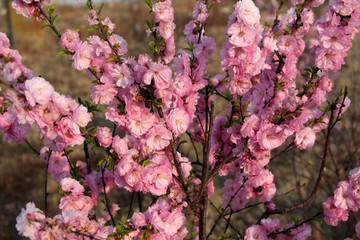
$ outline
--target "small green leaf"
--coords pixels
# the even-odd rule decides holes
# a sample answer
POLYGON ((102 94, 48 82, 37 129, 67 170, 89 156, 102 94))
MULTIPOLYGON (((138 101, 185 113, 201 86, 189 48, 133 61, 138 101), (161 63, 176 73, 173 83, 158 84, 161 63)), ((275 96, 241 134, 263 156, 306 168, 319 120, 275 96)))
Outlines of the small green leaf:
POLYGON ((97 12, 98 15, 100 15, 104 5, 104 2, 102 2, 97 12))
POLYGON ((151 0, 144 0, 144 1, 152 10, 152 6, 153 4, 151 0))

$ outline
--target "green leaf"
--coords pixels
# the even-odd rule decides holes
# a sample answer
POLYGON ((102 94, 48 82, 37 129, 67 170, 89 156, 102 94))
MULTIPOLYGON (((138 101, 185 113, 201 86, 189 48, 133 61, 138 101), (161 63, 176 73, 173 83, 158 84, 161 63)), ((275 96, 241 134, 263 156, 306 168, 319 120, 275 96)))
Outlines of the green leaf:
POLYGON ((144 1, 152 10, 152 6, 153 4, 151 0, 144 0, 144 1))
POLYGON ((91 31, 99 31, 100 29, 101 28, 97 25, 95 25, 89 28, 88 29, 89 33, 91 31))
POLYGON ((109 62, 115 61, 117 60, 113 58, 109 58, 105 61, 108 63, 109 62))
POLYGON ((69 156, 70 153, 74 151, 71 149, 69 150, 64 150, 64 154, 63 152, 62 156, 69 156))
POLYGON ((92 9, 91 4, 91 0, 89 0, 86 2, 86 6, 89 7, 87 8, 91 10, 92 9))
POLYGON ((153 26, 148 20, 145 20, 146 23, 149 29, 152 30, 153 26))
POLYGON ((185 140, 183 140, 179 142, 178 146, 182 145, 183 144, 188 142, 185 140))
POLYGON ((50 27, 51 29, 51 25, 47 24, 44 25, 40 28, 43 29, 46 27, 50 27))
POLYGON ((145 159, 147 160, 142 161, 141 165, 144 167, 145 167, 150 164, 150 160, 149 159, 145 159))
POLYGON ((98 15, 100 15, 104 5, 104 2, 102 2, 100 6, 98 11, 97 12, 98 15))
POLYGON ((105 163, 109 162, 110 160, 110 158, 109 157, 105 157, 103 158, 98 162, 97 166, 100 166, 104 164, 105 163))
POLYGON ((64 50, 59 52, 55 55, 57 56, 60 56, 73 55, 73 53, 67 50, 64 50))

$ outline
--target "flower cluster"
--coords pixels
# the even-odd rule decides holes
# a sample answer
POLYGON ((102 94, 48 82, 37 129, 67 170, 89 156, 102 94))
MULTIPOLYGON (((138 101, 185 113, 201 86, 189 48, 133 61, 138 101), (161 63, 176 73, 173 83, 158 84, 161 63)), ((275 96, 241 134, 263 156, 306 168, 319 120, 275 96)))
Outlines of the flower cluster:
MULTIPOLYGON (((271 28, 264 28, 260 22, 260 11, 251 0, 242 0, 235 4, 226 29, 226 40, 220 52, 222 74, 211 76, 208 72, 209 59, 216 49, 216 40, 204 34, 209 9, 221 1, 196 1, 192 14, 193 19, 185 26, 184 32, 189 48, 175 51, 174 34, 175 27, 172 0, 147 1, 155 20, 148 24, 148 32, 155 39, 148 44, 153 55, 141 54, 136 58, 128 55, 126 39, 115 33, 116 26, 108 17, 101 19, 99 10, 94 9, 91 1, 87 1, 89 31, 97 30, 100 35, 92 35, 81 41, 78 31, 69 29, 61 34, 55 28, 52 7, 47 14, 44 7, 49 1, 27 1, 14 0, 13 5, 17 13, 44 19, 59 38, 59 43, 64 49, 61 54, 70 56, 74 70, 85 70, 92 81, 90 96, 94 105, 88 102, 83 105, 56 92, 50 83, 41 77, 34 77, 31 71, 21 64, 21 57, 16 50, 10 49, 9 40, 0 32, 0 67, 2 77, 11 85, 0 99, 0 129, 4 131, 6 139, 24 142, 26 133, 33 122, 45 140, 44 147, 38 155, 48 164, 48 170, 52 178, 59 183, 62 196, 59 206, 62 213, 52 218, 47 216, 32 203, 27 204, 17 219, 16 227, 20 234, 31 239, 184 239, 189 231, 185 226, 186 217, 192 214, 195 232, 204 235, 204 220, 208 199, 214 192, 213 178, 218 174, 231 176, 224 183, 222 199, 223 210, 239 211, 251 201, 261 201, 270 211, 276 208, 272 200, 276 193, 274 175, 267 167, 271 159, 271 152, 285 144, 292 148, 307 149, 314 145, 317 133, 336 122, 351 102, 342 94, 326 108, 327 94, 332 91, 332 82, 326 72, 339 70, 359 26, 360 7, 358 1, 331 0, 322 17, 316 24, 319 34, 317 43, 311 50, 316 65, 305 70, 300 79, 297 74, 302 71, 297 63, 306 48, 304 39, 314 21, 314 14, 310 8, 322 4, 323 0, 309 1, 293 0, 290 10, 283 16, 278 16, 271 28), (118 206, 108 204, 107 193, 122 187, 130 192, 149 193, 157 197, 147 210, 135 213, 120 223, 114 219, 118 206), (97 169, 90 163, 90 158, 73 164, 66 149, 85 142, 101 149, 107 155, 97 162, 97 169), (104 126, 88 127, 97 104, 105 105, 105 120, 114 125, 114 130, 104 126), (180 153, 181 140, 186 133, 196 153, 196 162, 180 153), (219 96, 232 103, 223 115, 214 116, 214 102, 219 96), (108 214, 103 218, 94 219, 95 207, 103 194, 108 214), (201 157, 197 147, 202 144, 201 157)), ((347 218, 347 213, 358 209, 357 185, 359 169, 350 173, 350 181, 341 182, 333 197, 324 204, 325 221, 333 225, 347 218)), ((311 235, 311 228, 304 224, 289 224, 281 231, 280 220, 267 218, 245 230, 245 239, 305 239, 311 235)))
POLYGON ((25 135, 33 122, 41 133, 41 136, 45 138, 45 146, 57 152, 62 152, 66 147, 78 145, 83 143, 84 138, 80 130, 81 127, 85 127, 91 119, 92 114, 88 112, 86 108, 70 98, 60 94, 54 90, 51 84, 41 77, 33 77, 32 72, 21 64, 21 57, 17 51, 9 48, 9 41, 2 32, 0 38, 2 45, 0 56, 0 66, 3 68, 2 75, 6 81, 15 82, 12 88, 6 90, 5 94, 7 106, 0 115, 1 128, 5 133, 4 137, 10 141, 14 140, 22 142, 25 141, 25 135))
POLYGON ((344 59, 347 55, 347 51, 350 49, 352 40, 354 39, 355 35, 360 29, 360 12, 359 8, 360 4, 358 1, 337 1, 330 1, 330 5, 324 9, 324 16, 316 22, 316 26, 319 33, 318 40, 318 45, 312 49, 316 66, 325 71, 336 71, 340 69, 342 64, 345 64, 344 59))
POLYGON ((337 225, 339 221, 347 221, 349 212, 352 211, 357 212, 360 206, 360 190, 359 192, 360 187, 359 182, 360 178, 360 169, 359 167, 350 171, 349 176, 349 180, 340 181, 338 184, 338 188, 334 191, 334 196, 328 198, 326 202, 323 203, 324 213, 325 217, 324 219, 326 223, 333 226, 337 225))
POLYGON ((261 225, 254 225, 250 227, 246 230, 245 240, 253 240, 258 239, 265 240, 269 239, 290 240, 304 240, 311 236, 312 230, 310 226, 305 224, 298 226, 294 226, 294 224, 290 224, 286 226, 286 228, 282 231, 280 231, 280 220, 276 218, 274 219, 269 218, 261 220, 261 225))

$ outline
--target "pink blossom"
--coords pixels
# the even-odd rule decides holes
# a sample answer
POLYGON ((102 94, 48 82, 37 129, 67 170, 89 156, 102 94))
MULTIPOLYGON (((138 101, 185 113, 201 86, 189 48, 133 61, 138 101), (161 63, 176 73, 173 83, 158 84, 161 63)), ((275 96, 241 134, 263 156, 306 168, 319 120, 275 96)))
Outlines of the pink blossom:
MULTIPOLYGON (((60 182, 62 179, 70 177, 70 167, 66 157, 61 155, 63 154, 62 153, 52 152, 52 153, 48 162, 49 163, 48 170, 51 175, 51 176, 55 181, 60 182)), ((47 148, 43 148, 41 151, 41 154, 44 161, 47 162, 48 156, 48 154, 46 154, 47 148)))
POLYGON ((63 211, 72 211, 70 210, 82 212, 85 214, 89 214, 89 213, 94 206, 91 197, 82 195, 83 194, 77 195, 72 195, 65 196, 60 199, 60 201, 59 208, 63 211))
POLYGON ((254 225, 248 228, 247 229, 245 233, 245 240, 267 240, 268 238, 265 230, 262 226, 258 225, 254 225))
POLYGON ((290 231, 293 240, 304 240, 311 236, 312 231, 311 226, 304 224, 303 225, 294 229, 291 229, 290 231))
POLYGON ((176 109, 171 110, 171 111, 167 118, 168 119, 167 122, 169 126, 169 129, 176 135, 178 135, 185 132, 187 129, 190 123, 190 117, 187 112, 183 109, 176 108, 176 109))
POLYGON ((228 27, 227 32, 227 33, 230 37, 229 42, 234 45, 238 47, 246 47, 254 43, 257 36, 257 31, 252 27, 244 25, 238 22, 235 22, 228 27))
MULTIPOLYGON (((102 40, 99 36, 94 35, 87 38, 91 45, 93 46, 95 55, 99 57, 102 57, 103 55, 107 56, 112 53, 112 50, 108 43, 108 42, 102 40)), ((92 63, 92 65, 97 65, 93 63, 92 63)), ((93 62, 96 61, 94 58, 93 62)), ((99 65, 98 67, 100 67, 99 65)))
POLYGON ((312 128, 308 127, 306 127, 301 130, 297 132, 296 131, 294 143, 296 144, 297 148, 301 149, 305 149, 310 148, 314 145, 316 138, 315 132, 314 132, 312 128))
POLYGON ((330 27, 320 31, 320 37, 319 39, 321 43, 324 48, 331 48, 331 49, 336 51, 340 51, 349 47, 350 41, 349 37, 348 37, 343 29, 336 27, 330 27))
POLYGON ((3 52, 3 49, 9 48, 10 46, 10 42, 5 33, 0 32, 0 54, 2 50, 3 52))
POLYGON ((90 122, 92 117, 92 113, 89 113, 86 107, 82 106, 83 105, 78 105, 74 110, 73 108, 73 113, 72 118, 75 123, 79 125, 79 127, 86 127, 89 122, 90 122))
POLYGON ((195 4, 192 14, 192 15, 196 22, 200 22, 201 23, 205 22, 205 21, 207 17, 207 8, 205 4, 200 1, 197 1, 195 4))
POLYGON ((36 102, 43 105, 49 102, 50 98, 54 92, 54 89, 51 84, 44 79, 44 78, 39 77, 35 77, 25 82, 25 95, 31 106, 35 106, 36 102))
POLYGON ((261 221, 261 225, 265 228, 267 232, 271 233, 274 232, 280 228, 280 220, 276 218, 274 219, 269 218, 265 219, 262 219, 261 221))
POLYGON ((338 187, 334 192, 334 203, 335 207, 340 208, 347 210, 357 211, 358 207, 353 198, 352 193, 351 195, 352 190, 352 186, 346 181, 341 181, 338 183, 338 187))
POLYGON ((320 48, 318 47, 315 51, 315 63, 317 67, 325 71, 336 71, 340 69, 342 64, 344 64, 344 57, 347 55, 346 52, 342 51, 341 52, 332 50, 330 48, 326 49, 320 48))
POLYGON ((166 22, 164 23, 172 22, 174 17, 174 11, 169 2, 167 1, 163 1, 165 2, 158 2, 153 5, 152 10, 154 11, 155 19, 158 22, 166 22))
POLYGON ((149 64, 149 69, 145 74, 143 78, 143 82, 147 85, 150 85, 152 80, 154 80, 154 83, 157 89, 164 89, 168 87, 169 87, 172 75, 172 72, 170 68, 164 65, 151 62, 149 64))
POLYGON ((170 183, 172 179, 171 169, 165 166, 159 166, 161 167, 149 168, 148 168, 145 181, 147 182, 149 190, 152 194, 159 196, 165 194, 170 183))
POLYGON ((229 89, 232 94, 236 94, 240 96, 242 96, 248 92, 252 86, 252 85, 251 81, 245 78, 238 77, 234 77, 230 82, 230 87, 229 89))
POLYGON ((113 139, 112 146, 112 147, 118 155, 125 155, 128 151, 128 147, 125 140, 120 138, 117 134, 113 139))
POLYGON ((324 210, 324 216, 325 214, 324 220, 328 225, 337 226, 338 222, 338 221, 342 220, 343 221, 347 221, 348 217, 348 211, 342 208, 337 208, 334 204, 334 199, 335 198, 331 197, 327 199, 327 201, 322 203, 324 210))
POLYGON ((80 194, 84 192, 85 190, 83 186, 77 181, 75 179, 69 178, 65 178, 61 180, 60 184, 63 191, 67 192, 71 192, 73 194, 80 194))
POLYGON ((99 127, 98 125, 96 135, 99 141, 99 145, 105 148, 109 147, 111 145, 112 141, 112 134, 111 130, 107 127, 99 127))
POLYGON ((163 149, 170 144, 170 140, 172 139, 172 135, 170 131, 166 129, 163 125, 154 125, 147 134, 146 137, 146 142, 147 146, 151 149, 157 150, 161 150, 163 149))
POLYGON ((106 31, 109 33, 112 33, 115 29, 116 26, 115 25, 109 18, 110 17, 106 17, 103 21, 100 22, 102 23, 105 30, 106 31))
POLYGON ((22 66, 20 63, 16 62, 10 62, 6 64, 5 64, 3 68, 2 76, 8 81, 12 82, 17 80, 22 74, 22 66))
POLYGON ((358 222, 355 227, 355 230, 358 238, 360 238, 360 222, 358 222))
POLYGON ((44 214, 40 209, 36 208, 35 204, 32 202, 30 202, 26 204, 26 209, 21 208, 21 212, 20 214, 16 219, 16 224, 15 226, 17 230, 22 236, 27 237, 31 239, 36 239, 36 235, 39 230, 46 224, 40 222, 45 219, 45 215, 44 214))
POLYGON ((289 35, 285 35, 280 37, 277 43, 277 46, 280 52, 286 55, 295 54, 293 53, 297 52, 298 46, 296 39, 293 36, 289 35))
POLYGON ((116 64, 115 64, 112 69, 111 71, 111 75, 114 79, 116 86, 123 88, 125 88, 134 83, 134 79, 132 75, 132 73, 129 67, 125 64, 123 64, 120 66, 116 64))
POLYGON ((93 92, 91 95, 92 100, 93 98, 94 103, 107 104, 108 104, 114 99, 118 92, 114 83, 110 82, 106 82, 105 84, 94 85, 93 88, 93 92))
POLYGON ((146 222, 145 215, 143 213, 139 212, 138 213, 134 213, 131 219, 131 221, 137 229, 138 228, 146 226, 146 222))
POLYGON ((286 138, 283 131, 281 127, 275 125, 269 124, 265 125, 263 125, 258 132, 256 136, 257 139, 260 145, 263 149, 267 149, 271 150, 280 146, 284 142, 286 138))
POLYGON ((154 123, 154 117, 151 113, 147 113, 140 111, 137 112, 128 114, 128 119, 129 123, 127 127, 134 136, 140 136, 146 134, 152 127, 154 123))
POLYGON ((93 47, 86 42, 87 41, 83 42, 79 41, 74 48, 75 53, 72 57, 73 61, 73 67, 78 70, 81 70, 86 69, 90 67, 91 58, 92 58, 93 47))
POLYGON ((236 16, 238 19, 238 21, 242 22, 246 25, 252 26, 260 21, 260 14, 259 10, 251 0, 242 0, 244 1, 239 1, 239 2, 235 4, 235 12, 236 16))
POLYGON ((197 44, 198 43, 194 44, 194 49, 193 54, 194 52, 195 57, 200 58, 207 58, 216 51, 216 43, 214 39, 210 37, 204 37, 202 38, 201 39, 201 43, 197 44))
POLYGON ((63 34, 62 35, 60 41, 60 45, 68 49, 68 50, 72 52, 76 51, 77 47, 80 42, 79 33, 76 31, 69 29, 63 34))
POLYGON ((113 34, 109 37, 109 41, 112 46, 116 49, 117 49, 117 53, 120 55, 124 55, 126 54, 128 50, 127 49, 127 45, 128 45, 125 39, 119 35, 117 34, 113 34))
POLYGON ((88 23, 90 26, 93 25, 99 24, 99 17, 95 9, 93 9, 89 11, 88 18, 88 23))

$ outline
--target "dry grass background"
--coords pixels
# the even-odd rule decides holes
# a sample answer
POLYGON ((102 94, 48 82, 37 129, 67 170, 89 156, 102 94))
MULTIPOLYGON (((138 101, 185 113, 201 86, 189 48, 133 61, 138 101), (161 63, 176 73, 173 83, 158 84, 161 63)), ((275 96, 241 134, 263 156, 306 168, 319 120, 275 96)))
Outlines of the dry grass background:
MULTIPOLYGON (((44 209, 44 178, 45 164, 36 157, 27 146, 13 143, 0 142, 0 239, 20 239, 15 229, 15 218, 28 201, 33 201, 40 208, 44 209)), ((84 72, 79 72, 71 68, 71 61, 66 57, 55 57, 56 53, 62 50, 58 45, 58 38, 48 29, 40 30, 41 24, 17 15, 12 12, 13 32, 13 41, 10 47, 18 49, 23 58, 23 63, 37 75, 42 76, 52 83, 57 91, 75 98, 89 99, 90 90, 89 85, 90 80, 84 72)), ((353 50, 346 59, 347 64, 336 78, 337 84, 348 85, 353 104, 343 118, 342 128, 333 134, 330 155, 323 183, 318 196, 314 202, 303 210, 293 213, 300 219, 315 213, 319 205, 323 201, 332 193, 339 179, 345 179, 348 172, 351 168, 360 165, 359 148, 360 142, 359 109, 357 105, 359 89, 358 84, 360 73, 359 58, 358 54, 360 42, 358 37, 354 44, 353 50)), ((293 151, 283 155, 271 164, 270 168, 274 174, 279 195, 293 189, 298 189, 274 200, 278 206, 288 206, 306 197, 311 190, 316 178, 316 171, 319 167, 323 139, 320 134, 315 148, 309 151, 293 151), (295 188, 304 184, 302 188, 295 188)), ((103 16, 109 16, 117 26, 115 32, 124 37, 128 42, 129 55, 136 56, 140 53, 147 52, 147 42, 151 40, 145 33, 145 19, 151 18, 146 5, 136 1, 132 3, 112 3, 104 5, 103 16)), ((224 33, 228 16, 235 1, 231 0, 224 0, 220 7, 215 7, 212 11, 207 26, 206 34, 215 38, 218 44, 217 53, 212 56, 209 70, 211 74, 219 73, 219 50, 225 38, 224 33)), ((87 27, 87 7, 57 6, 57 12, 60 17, 56 20, 56 24, 60 29, 75 28, 81 28, 80 34, 83 40, 88 36, 87 27)), ((186 47, 183 34, 183 27, 191 18, 191 11, 194 0, 174 0, 177 48, 186 47)), ((337 229, 319 223, 313 224, 315 233, 312 239, 324 239, 326 234, 328 239, 337 239, 351 236, 357 216, 351 214, 349 223, 343 224, 337 229)), ((262 213, 264 207, 260 207, 242 212, 233 216, 233 225, 237 227, 243 232, 247 225, 254 224, 254 220, 262 213)), ((112 201, 118 203, 126 217, 131 194, 124 191, 119 191, 111 195, 112 201)), ((57 184, 50 180, 49 193, 49 211, 50 215, 58 213, 57 204, 59 200, 57 193, 57 184)), ((29 141, 39 150, 41 145, 36 132, 32 129, 28 136, 29 141)), ((72 159, 84 160, 81 148, 71 154, 72 159)), ((210 199, 218 206, 220 205, 221 190, 210 199)), ((7 32, 4 16, 0 16, 0 31, 7 32)), ((220 235, 226 224, 221 220, 215 234, 220 235)), ((144 196, 144 205, 149 204, 152 200, 150 196, 144 196)), ((215 184, 219 189, 222 185, 223 178, 218 178, 215 184)), ((210 208, 209 216, 216 216, 215 212, 210 208)), ((209 226, 213 223, 215 217, 211 217, 209 226)), ((219 112, 223 107, 223 103, 219 103, 219 112)), ((290 223, 291 217, 283 217, 290 223)), ((99 211, 104 207, 100 204, 99 211)), ((136 203, 133 209, 137 209, 136 203)))

